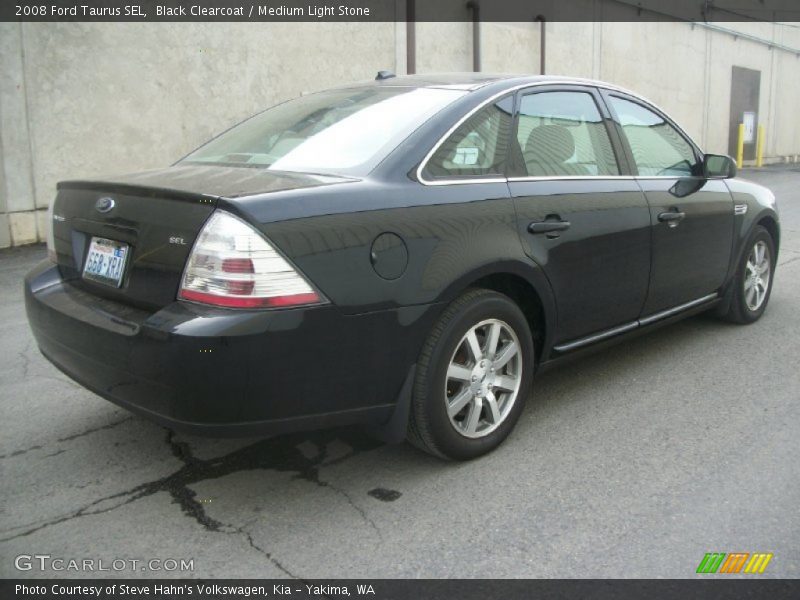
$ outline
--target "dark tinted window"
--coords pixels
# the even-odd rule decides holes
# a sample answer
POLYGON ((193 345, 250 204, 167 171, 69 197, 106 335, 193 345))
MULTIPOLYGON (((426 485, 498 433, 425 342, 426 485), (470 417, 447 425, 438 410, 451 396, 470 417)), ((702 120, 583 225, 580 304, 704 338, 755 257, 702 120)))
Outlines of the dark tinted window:
POLYGON ((691 174, 696 160, 693 148, 683 136, 671 125, 656 113, 635 102, 612 96, 610 100, 617 114, 630 146, 639 174, 647 176, 683 176, 691 174))
POLYGON ((608 133, 597 106, 591 94, 584 92, 538 92, 524 96, 521 101, 517 140, 522 151, 525 167, 529 176, 591 176, 620 174, 608 133))
POLYGON ((426 176, 431 178, 452 177, 468 177, 494 175, 503 175, 505 163, 507 158, 513 106, 513 97, 507 97, 480 110, 470 117, 453 132, 436 151, 428 162, 424 171, 426 176))

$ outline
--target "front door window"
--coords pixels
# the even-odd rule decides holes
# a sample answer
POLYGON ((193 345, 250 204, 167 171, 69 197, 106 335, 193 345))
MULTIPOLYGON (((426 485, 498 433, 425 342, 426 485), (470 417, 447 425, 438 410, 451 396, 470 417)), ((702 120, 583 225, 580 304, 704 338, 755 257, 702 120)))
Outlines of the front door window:
POLYGON ((694 150, 685 138, 669 123, 656 113, 635 102, 614 96, 610 96, 610 102, 616 112, 631 149, 639 176, 666 176, 683 177, 692 175, 696 162, 694 150))

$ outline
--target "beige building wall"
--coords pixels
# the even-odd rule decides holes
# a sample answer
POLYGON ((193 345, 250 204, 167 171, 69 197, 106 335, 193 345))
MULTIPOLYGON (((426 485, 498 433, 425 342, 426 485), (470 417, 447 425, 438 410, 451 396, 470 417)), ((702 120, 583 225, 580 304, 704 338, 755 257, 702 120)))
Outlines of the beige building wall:
MULTIPOLYGON (((406 70, 406 23, 152 24, 5 24, 0 24, 0 203, 0 248, 44 240, 46 208, 60 179, 91 177, 168 165, 216 133, 263 108, 305 92, 370 78, 380 69, 406 70)), ((595 78, 628 87, 651 99, 675 118, 706 151, 727 153, 732 66, 761 70, 760 119, 766 128, 767 160, 784 160, 800 153, 800 28, 775 24, 718 24, 742 34, 738 36, 692 23, 550 22, 546 24, 546 73, 595 78), (768 45, 772 42, 798 50, 794 53, 768 45)), ((540 23, 481 23, 480 27, 482 71, 539 74, 540 23)), ((472 71, 473 27, 469 22, 428 23, 416 23, 416 72, 472 71)))
POLYGON ((540 34, 540 24, 533 22, 513 22, 511 23, 484 23, 480 24, 481 46, 481 63, 482 71, 494 73, 526 73, 539 74, 540 34))
POLYGON ((421 22, 415 24, 416 48, 416 73, 472 71, 472 24, 467 22, 421 22))
POLYGON ((271 105, 306 92, 374 77, 376 69, 396 67, 398 30, 395 23, 301 23, 261 24, 81 23, 67 24, 1 23, 0 28, 0 171, 0 247, 45 240, 46 209, 54 195, 57 181, 68 178, 84 178, 169 165, 217 133, 271 105))

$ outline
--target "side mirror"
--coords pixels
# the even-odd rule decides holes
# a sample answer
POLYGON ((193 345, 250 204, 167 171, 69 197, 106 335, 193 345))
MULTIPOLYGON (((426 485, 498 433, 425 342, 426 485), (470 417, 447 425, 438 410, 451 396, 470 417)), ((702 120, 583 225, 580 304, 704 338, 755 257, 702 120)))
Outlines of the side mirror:
POLYGON ((736 176, 737 172, 737 167, 735 161, 729 156, 725 155, 705 154, 703 158, 703 168, 704 176, 708 178, 732 178, 736 176))

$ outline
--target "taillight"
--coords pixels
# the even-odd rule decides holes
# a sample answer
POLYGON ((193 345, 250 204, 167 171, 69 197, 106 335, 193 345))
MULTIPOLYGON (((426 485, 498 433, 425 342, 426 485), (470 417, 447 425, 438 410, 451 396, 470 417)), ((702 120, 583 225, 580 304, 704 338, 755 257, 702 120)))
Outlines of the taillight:
POLYGON ((187 262, 179 294, 180 299, 218 306, 240 308, 287 307, 320 303, 324 301, 321 295, 313 289, 300 273, 276 251, 258 231, 234 215, 218 210, 209 218, 198 237, 187 262))

